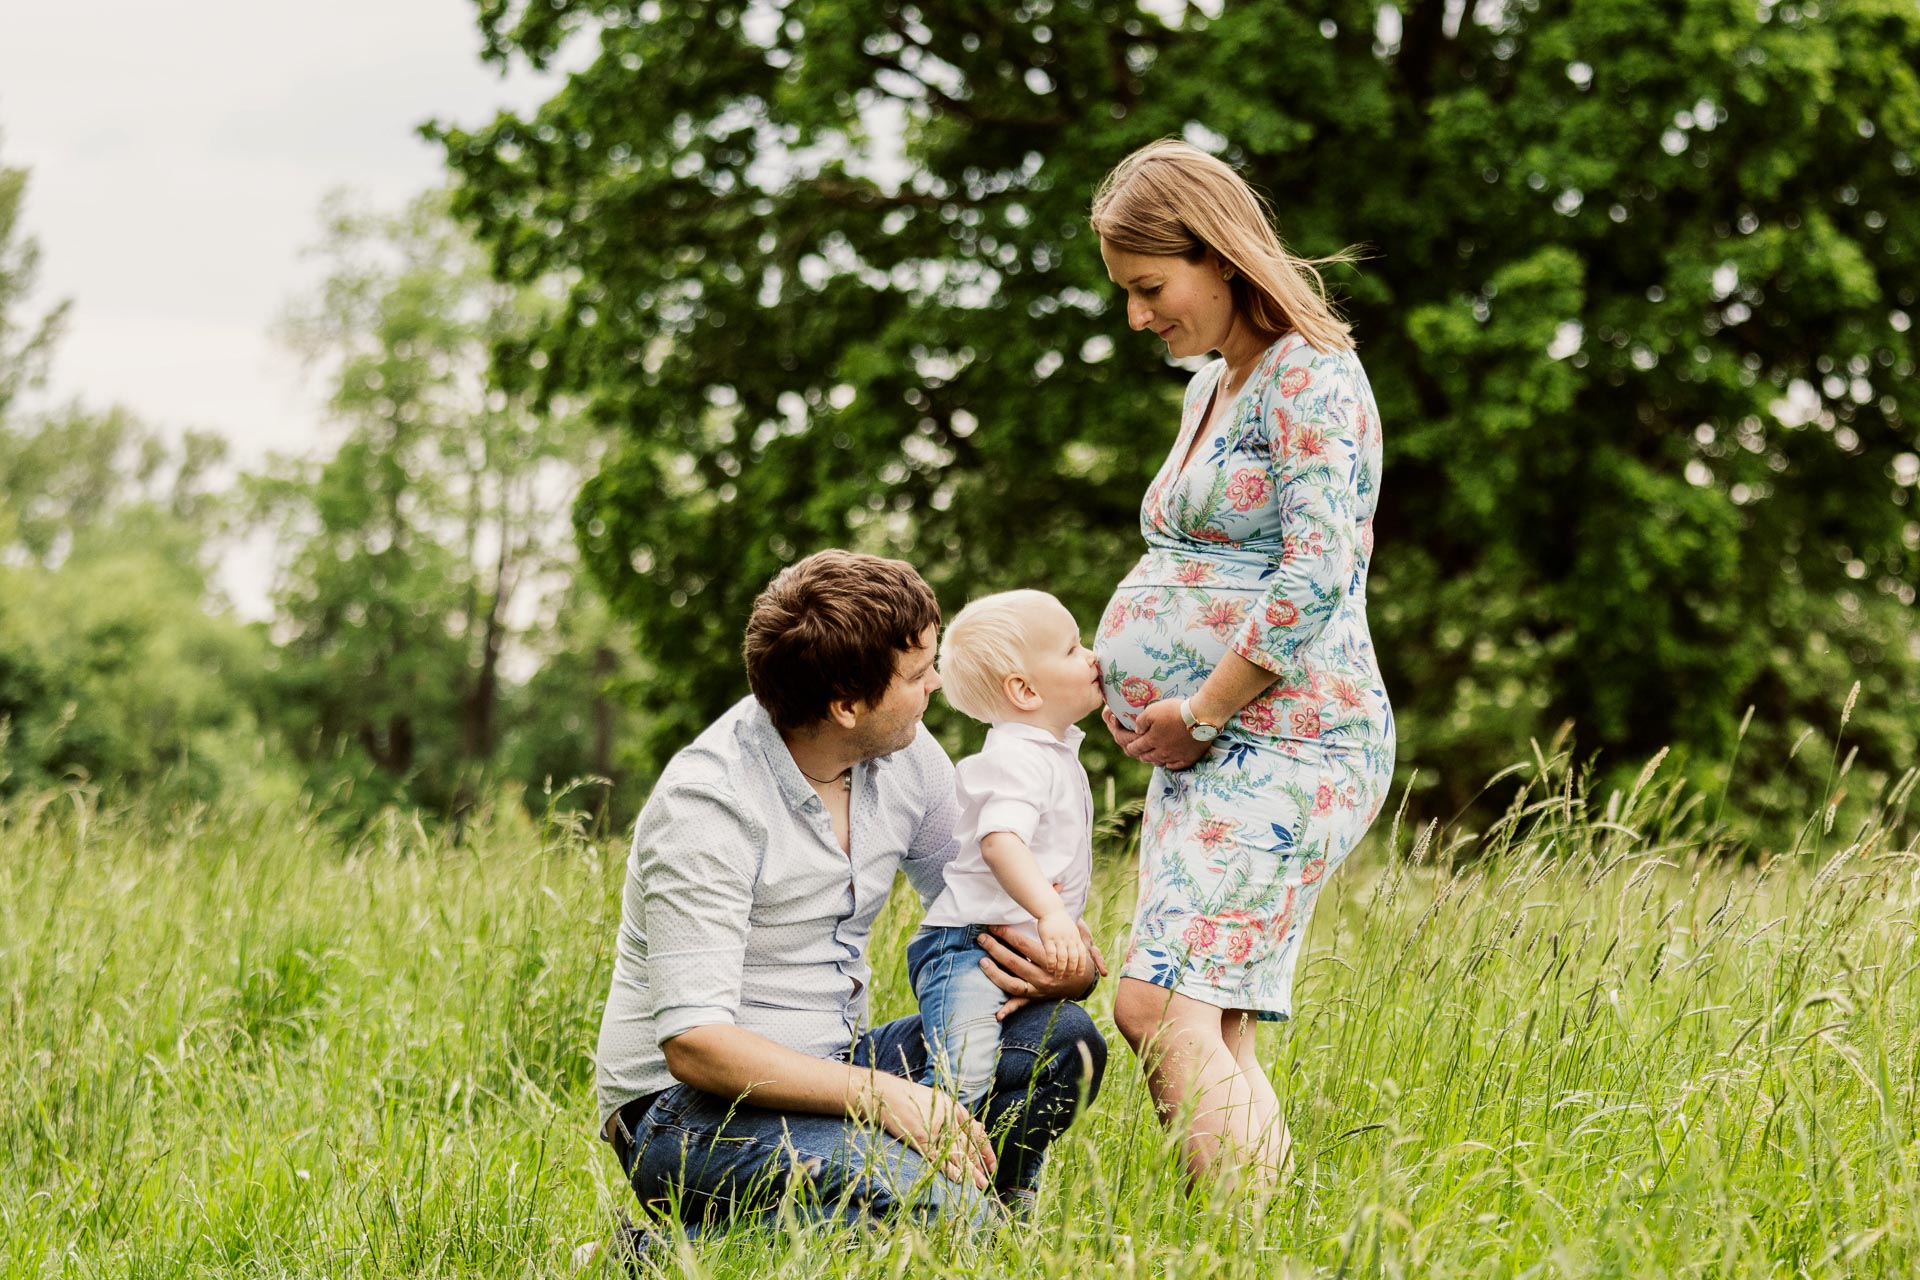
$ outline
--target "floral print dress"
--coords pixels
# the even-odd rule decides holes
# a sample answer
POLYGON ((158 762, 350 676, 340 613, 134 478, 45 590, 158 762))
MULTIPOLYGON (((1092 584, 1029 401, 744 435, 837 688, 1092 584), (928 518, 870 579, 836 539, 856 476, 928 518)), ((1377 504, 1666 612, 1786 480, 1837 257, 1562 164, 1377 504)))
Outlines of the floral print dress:
POLYGON ((1294 970, 1316 898, 1328 877, 1364 835, 1386 800, 1395 754, 1394 723, 1368 630, 1365 588, 1382 456, 1378 409, 1354 352, 1319 353, 1294 333, 1271 345, 1207 439, 1192 448, 1226 372, 1219 359, 1194 376, 1186 393, 1179 439, 1145 495, 1140 523, 1149 549, 1119 585, 1103 617, 1095 647, 1109 704, 1124 724, 1156 699, 1194 695, 1229 649, 1277 676, 1273 684, 1229 722, 1201 762, 1184 771, 1154 770, 1144 816, 1140 898, 1123 973, 1223 1008, 1254 1010, 1263 1021, 1290 1017, 1294 970))

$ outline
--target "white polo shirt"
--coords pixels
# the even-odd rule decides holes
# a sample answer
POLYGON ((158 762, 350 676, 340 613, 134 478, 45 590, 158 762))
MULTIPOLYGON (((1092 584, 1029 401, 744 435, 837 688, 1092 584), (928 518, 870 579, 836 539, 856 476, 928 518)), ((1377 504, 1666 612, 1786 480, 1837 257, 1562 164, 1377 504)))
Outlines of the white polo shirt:
POLYGON ((961 812, 956 834, 960 848, 943 872, 945 887, 926 912, 924 925, 1000 924, 1022 926, 1025 933, 1037 938, 1035 919, 1005 892, 983 858, 981 840, 1001 830, 1019 836, 1030 847, 1043 877, 1056 884, 1069 911, 1077 920, 1083 914, 1090 886, 1092 810, 1090 781, 1076 754, 1085 734, 1071 726, 1062 741, 1043 728, 1007 721, 991 727, 981 752, 958 763, 954 784, 961 812))

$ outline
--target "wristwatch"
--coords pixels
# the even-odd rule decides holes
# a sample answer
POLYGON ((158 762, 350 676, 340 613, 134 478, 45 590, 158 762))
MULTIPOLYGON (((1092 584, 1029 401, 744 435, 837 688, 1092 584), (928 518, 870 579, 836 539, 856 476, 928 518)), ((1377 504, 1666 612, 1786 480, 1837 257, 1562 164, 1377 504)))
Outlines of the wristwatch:
POLYGON ((1196 741, 1205 743, 1214 740, 1221 731, 1220 727, 1198 719, 1190 708, 1190 699, 1182 699, 1179 704, 1179 713, 1192 738, 1196 741))

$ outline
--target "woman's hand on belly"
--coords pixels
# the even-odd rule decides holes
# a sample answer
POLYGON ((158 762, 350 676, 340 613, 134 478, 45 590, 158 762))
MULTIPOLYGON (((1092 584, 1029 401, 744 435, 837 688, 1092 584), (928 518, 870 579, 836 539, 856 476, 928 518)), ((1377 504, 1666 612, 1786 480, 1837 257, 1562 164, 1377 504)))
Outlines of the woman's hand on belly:
POLYGON ((1126 727, 1110 707, 1102 710, 1102 719, 1116 743, 1126 752, 1140 735, 1135 731, 1126 727))
POLYGON ((1195 740, 1180 714, 1179 699, 1163 699, 1147 706, 1136 716, 1135 731, 1130 733, 1120 726, 1110 709, 1103 714, 1115 739, 1129 756, 1169 770, 1183 770, 1195 764, 1211 750, 1212 743, 1195 740))

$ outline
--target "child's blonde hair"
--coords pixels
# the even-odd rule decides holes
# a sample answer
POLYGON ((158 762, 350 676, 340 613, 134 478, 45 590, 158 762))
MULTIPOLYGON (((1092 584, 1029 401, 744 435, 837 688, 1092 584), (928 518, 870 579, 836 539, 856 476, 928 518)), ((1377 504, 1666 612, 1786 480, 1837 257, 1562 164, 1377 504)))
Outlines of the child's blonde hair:
POLYGON ((1050 593, 1029 588, 992 594, 970 602, 948 623, 939 651, 939 673, 948 702, 965 715, 988 724, 1003 719, 1013 710, 1002 689, 1007 676, 1025 674, 1033 649, 1032 627, 1043 603, 1065 610, 1050 593))

